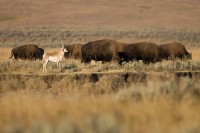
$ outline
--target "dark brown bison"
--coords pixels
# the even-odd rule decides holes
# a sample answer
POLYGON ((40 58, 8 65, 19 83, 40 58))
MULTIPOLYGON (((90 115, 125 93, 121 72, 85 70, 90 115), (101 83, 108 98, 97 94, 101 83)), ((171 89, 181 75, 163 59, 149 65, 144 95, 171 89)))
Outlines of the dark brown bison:
POLYGON ((22 60, 29 59, 29 60, 36 59, 34 60, 38 59, 42 59, 43 53, 44 55, 44 51, 43 49, 38 47, 37 45, 31 44, 26 44, 28 45, 24 45, 17 47, 13 48, 11 52, 11 57, 9 58, 12 58, 14 56, 15 59, 24 59, 22 60))
POLYGON ((180 43, 176 42, 172 42, 174 43, 170 43, 164 44, 159 46, 160 54, 161 59, 172 59, 176 58, 185 59, 183 58, 188 59, 192 59, 192 54, 188 53, 184 45, 180 43))
POLYGON ((128 44, 124 47, 123 52, 118 52, 119 57, 121 58, 120 63, 121 64, 124 60, 125 62, 130 61, 137 61, 142 60, 145 64, 154 63, 158 61, 160 61, 159 54, 159 49, 157 45, 153 43, 149 42, 140 42, 138 43, 128 44))
POLYGON ((34 58, 37 59, 38 59, 42 60, 43 58, 44 53, 44 49, 40 48, 39 48, 36 53, 35 55, 34 53, 34 58))
POLYGON ((88 44, 82 45, 81 51, 82 55, 82 62, 88 63, 89 62, 92 60, 99 61, 108 62, 113 60, 114 59, 118 60, 118 49, 120 44, 117 42, 113 40, 105 39, 101 40, 99 40, 91 42, 86 43, 88 44))
POLYGON ((68 51, 68 52, 65 53, 64 57, 67 58, 81 59, 82 55, 81 57, 81 50, 82 44, 73 44, 71 45, 67 45, 66 47, 68 51))
POLYGON ((117 52, 123 52, 124 47, 128 44, 124 43, 118 42, 116 43, 117 47, 117 52))

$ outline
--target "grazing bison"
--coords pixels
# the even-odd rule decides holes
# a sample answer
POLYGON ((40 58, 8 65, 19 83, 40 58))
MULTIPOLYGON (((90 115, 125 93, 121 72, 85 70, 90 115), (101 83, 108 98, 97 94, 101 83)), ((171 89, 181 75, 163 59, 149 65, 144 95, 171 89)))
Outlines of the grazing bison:
POLYGON ((81 50, 82 44, 73 44, 71 45, 67 45, 66 47, 68 51, 68 52, 65 53, 64 57, 67 58, 81 59, 81 50))
POLYGON ((124 43, 117 43, 119 42, 116 43, 117 47, 117 52, 123 52, 124 47, 128 44, 124 43))
POLYGON ((192 59, 192 54, 188 53, 184 45, 180 43, 176 42, 172 43, 170 43, 164 44, 159 46, 160 54, 161 59, 168 59, 172 58, 170 59, 176 58, 185 59, 183 58, 188 59, 192 59))
POLYGON ((38 59, 42 60, 43 58, 44 53, 44 49, 41 48, 40 47, 34 55, 34 58, 37 59, 38 59))
POLYGON ((117 44, 118 46, 119 44, 119 43, 115 41, 107 39, 102 39, 104 40, 99 40, 91 42, 86 43, 88 44, 82 45, 81 51, 82 55, 82 62, 88 63, 89 62, 92 60, 106 62, 112 61, 114 59, 118 59, 118 54, 117 56, 118 50, 117 44))
POLYGON ((11 57, 9 58, 12 58, 14 56, 15 59, 25 59, 23 60, 28 59, 30 60, 35 59, 42 59, 43 53, 44 55, 44 51, 43 49, 38 47, 37 45, 29 44, 28 45, 24 45, 17 47, 13 48, 11 52, 11 57))
POLYGON ((160 60, 159 57, 159 49, 157 45, 153 43, 149 42, 138 42, 140 43, 128 44, 124 47, 123 52, 118 52, 118 54, 121 59, 119 63, 121 64, 124 61, 132 61, 136 60, 137 61, 141 60, 146 64, 152 63, 156 62, 160 60))

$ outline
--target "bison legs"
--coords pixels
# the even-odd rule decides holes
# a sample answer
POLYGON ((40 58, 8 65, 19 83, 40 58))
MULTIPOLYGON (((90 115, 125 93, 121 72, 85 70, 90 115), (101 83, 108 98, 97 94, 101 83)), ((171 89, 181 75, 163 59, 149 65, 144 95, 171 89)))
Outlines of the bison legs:
POLYGON ((145 64, 156 63, 158 61, 155 59, 143 59, 143 63, 145 64))
POLYGON ((81 61, 81 63, 90 63, 91 61, 91 59, 89 58, 83 58, 81 61))
POLYGON ((125 54, 127 53, 122 52, 118 52, 118 58, 117 56, 118 60, 118 61, 120 65, 124 62, 127 62, 131 59, 125 54))

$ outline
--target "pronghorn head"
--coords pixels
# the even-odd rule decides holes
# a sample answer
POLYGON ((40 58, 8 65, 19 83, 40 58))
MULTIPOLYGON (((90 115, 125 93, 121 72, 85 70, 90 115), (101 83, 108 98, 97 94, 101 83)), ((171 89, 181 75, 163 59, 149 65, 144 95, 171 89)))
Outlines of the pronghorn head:
POLYGON ((61 49, 63 52, 68 52, 66 47, 65 44, 64 44, 61 49))

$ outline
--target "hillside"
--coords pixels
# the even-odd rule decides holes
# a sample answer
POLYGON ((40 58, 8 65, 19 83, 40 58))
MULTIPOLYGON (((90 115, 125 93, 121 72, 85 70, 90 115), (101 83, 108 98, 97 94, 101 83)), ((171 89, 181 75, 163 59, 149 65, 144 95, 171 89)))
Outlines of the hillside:
POLYGON ((102 0, 56 0, 57 1, 47 0, 43 1, 39 0, 30 1, 24 0, 0 0, 0 27, 39 27, 62 27, 81 28, 79 27, 90 28, 98 28, 102 27, 107 28, 133 28, 137 27, 142 28, 172 28, 189 29, 200 30, 199 20, 200 22, 200 0, 164 0, 160 1, 154 0, 153 1, 143 0, 138 1, 136 0, 127 0, 123 1, 119 0, 112 1, 102 0))

